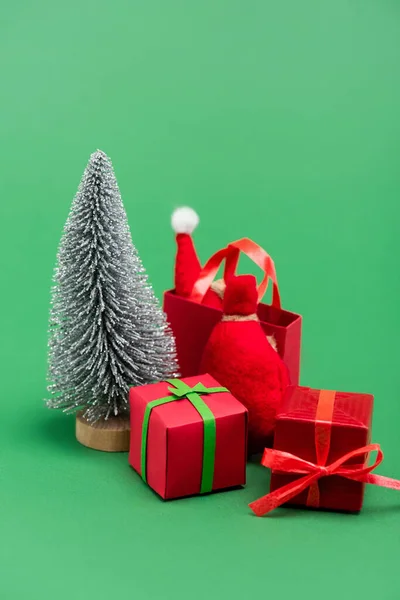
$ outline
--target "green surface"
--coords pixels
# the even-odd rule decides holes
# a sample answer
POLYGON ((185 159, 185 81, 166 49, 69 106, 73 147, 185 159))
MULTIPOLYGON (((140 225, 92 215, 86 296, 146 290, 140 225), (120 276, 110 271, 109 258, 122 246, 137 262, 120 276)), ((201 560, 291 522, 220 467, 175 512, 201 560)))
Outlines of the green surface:
POLYGON ((267 491, 267 471, 256 464, 249 466, 246 490, 162 503, 127 466, 127 456, 102 454, 80 447, 74 438, 74 420, 44 409, 47 319, 50 279, 62 228, 89 154, 100 147, 112 157, 130 221, 133 237, 159 296, 171 283, 174 246, 169 224, 170 209, 183 202, 198 208, 202 221, 196 239, 203 260, 218 247, 245 234, 263 245, 275 258, 285 307, 304 314, 303 383, 318 387, 375 393, 374 439, 382 444, 386 457, 380 473, 400 477, 399 264, 400 4, 394 0, 240 0, 150 0, 81 0, 2 3, 0 31, 1 80, 0 111, 1 334, 2 414, 0 429, 0 594, 1 600, 142 598, 146 599, 227 598, 357 598, 399 599, 400 494, 368 487, 364 512, 359 517, 281 509, 265 520, 251 516, 246 504, 267 491))

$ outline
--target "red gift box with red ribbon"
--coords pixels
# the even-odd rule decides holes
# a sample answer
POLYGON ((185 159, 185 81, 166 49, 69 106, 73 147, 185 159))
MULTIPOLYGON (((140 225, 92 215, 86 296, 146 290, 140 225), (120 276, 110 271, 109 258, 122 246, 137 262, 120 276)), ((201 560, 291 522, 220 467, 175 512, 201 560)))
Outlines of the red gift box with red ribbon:
POLYGON ((373 406, 373 396, 368 394, 347 393, 291 386, 287 390, 277 417, 273 449, 265 449, 261 464, 271 469, 270 493, 249 505, 257 516, 261 516, 284 504, 358 513, 362 507, 365 483, 400 490, 400 481, 371 473, 384 459, 379 444, 370 444, 373 406), (368 464, 369 454, 376 452, 376 458, 372 466, 368 464))

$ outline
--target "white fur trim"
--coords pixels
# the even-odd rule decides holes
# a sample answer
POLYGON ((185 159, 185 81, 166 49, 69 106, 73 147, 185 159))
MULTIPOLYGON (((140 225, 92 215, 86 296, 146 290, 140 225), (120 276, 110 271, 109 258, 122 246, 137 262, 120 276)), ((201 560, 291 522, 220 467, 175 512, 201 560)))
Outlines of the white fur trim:
POLYGON ((186 233, 191 234, 195 229, 199 223, 199 216, 192 208, 188 207, 180 207, 173 212, 171 219, 171 223, 173 230, 177 233, 186 233))
POLYGON ((226 286, 224 279, 220 279, 213 282, 212 282, 211 286, 211 290, 215 292, 219 297, 219 298, 223 299, 226 286))

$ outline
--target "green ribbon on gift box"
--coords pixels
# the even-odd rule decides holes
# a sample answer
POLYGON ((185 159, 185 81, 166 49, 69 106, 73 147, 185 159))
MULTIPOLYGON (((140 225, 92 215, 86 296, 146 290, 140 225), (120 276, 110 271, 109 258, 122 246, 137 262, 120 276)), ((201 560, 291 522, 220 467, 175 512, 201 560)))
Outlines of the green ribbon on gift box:
POLYGON ((216 423, 214 415, 207 405, 200 396, 203 395, 224 392, 228 392, 227 388, 221 387, 207 388, 201 382, 192 387, 178 379, 170 379, 165 381, 175 387, 167 388, 171 395, 163 398, 153 400, 147 404, 145 411, 142 428, 141 463, 141 475, 143 480, 147 482, 146 466, 147 460, 147 443, 149 423, 151 412, 155 407, 171 402, 183 399, 188 399, 203 419, 204 435, 202 473, 200 493, 206 493, 212 490, 214 474, 216 439, 216 423))

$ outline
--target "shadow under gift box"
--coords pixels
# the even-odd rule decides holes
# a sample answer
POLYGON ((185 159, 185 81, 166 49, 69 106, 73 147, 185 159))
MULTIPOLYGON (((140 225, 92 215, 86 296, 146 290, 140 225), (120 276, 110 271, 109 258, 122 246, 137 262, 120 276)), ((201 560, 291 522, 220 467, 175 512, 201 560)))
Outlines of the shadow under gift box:
MULTIPOLYGON (((214 327, 221 320, 222 310, 210 307, 176 295, 174 290, 165 292, 163 307, 176 340, 177 354, 182 377, 188 377, 198 374, 204 349, 214 327)), ((262 303, 258 307, 258 315, 262 327, 266 335, 275 337, 278 352, 288 369, 291 383, 296 386, 299 382, 300 370, 301 336, 302 319, 300 315, 262 303)))
MULTIPOLYGON (((147 439, 146 466, 146 477, 148 485, 164 499, 171 499, 200 494, 203 466, 204 432, 204 423, 199 413, 186 397, 153 408, 150 414, 147 439)), ((215 458, 212 491, 241 486, 246 483, 247 409, 227 391, 200 395, 215 417, 216 434, 215 458)), ((166 382, 130 388, 130 408, 131 428, 129 464, 142 476, 142 429, 146 407, 151 401, 168 396, 171 385, 166 382)), ((180 378, 184 383, 191 387, 201 383, 208 388, 220 387, 217 381, 208 374, 189 378, 180 378)))
MULTIPOLYGON (((320 390, 294 386, 287 389, 281 408, 277 416, 273 449, 289 453, 318 465, 316 447, 316 426, 318 422, 316 415, 320 390)), ((351 451, 364 447, 370 443, 373 407, 373 395, 365 394, 335 392, 332 419, 327 438, 321 442, 330 444, 326 464, 329 465, 351 451)), ((317 484, 319 489, 319 508, 347 512, 357 512, 361 510, 364 496, 365 484, 339 476, 331 475, 320 479, 317 484)), ((300 474, 289 474, 273 471, 271 472, 270 492, 274 491, 304 476, 300 474)), ((309 487, 291 500, 285 505, 307 506, 309 487)), ((345 463, 347 465, 361 465, 359 456, 345 463)), ((366 457, 361 462, 365 466, 366 457)))

